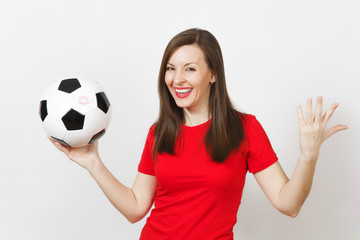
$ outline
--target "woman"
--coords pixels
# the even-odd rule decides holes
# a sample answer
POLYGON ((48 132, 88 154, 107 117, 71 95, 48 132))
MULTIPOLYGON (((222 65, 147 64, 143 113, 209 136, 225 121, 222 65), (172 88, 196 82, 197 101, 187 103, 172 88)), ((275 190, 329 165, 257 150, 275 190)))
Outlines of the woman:
POLYGON ((252 172, 259 185, 275 208, 281 212, 292 217, 297 216, 311 188, 313 176, 321 145, 327 138, 339 131, 348 128, 341 124, 326 130, 326 125, 339 103, 334 103, 322 117, 322 96, 317 99, 315 115, 312 114, 312 99, 307 100, 306 120, 303 116, 302 109, 298 105, 298 115, 301 153, 293 174, 289 180, 281 167, 264 130, 254 116, 238 112, 232 106, 227 93, 222 55, 220 47, 214 36, 207 31, 198 29, 189 29, 175 36, 169 43, 165 51, 160 69, 158 86, 160 101, 160 111, 158 121, 150 128, 134 184, 129 188, 120 183, 103 164, 98 153, 98 142, 85 147, 74 149, 63 146, 50 139, 57 148, 65 153, 68 157, 88 170, 111 202, 132 224, 141 220, 155 203, 150 215, 142 231, 140 239, 203 239, 233 239, 233 230, 247 171, 252 172))

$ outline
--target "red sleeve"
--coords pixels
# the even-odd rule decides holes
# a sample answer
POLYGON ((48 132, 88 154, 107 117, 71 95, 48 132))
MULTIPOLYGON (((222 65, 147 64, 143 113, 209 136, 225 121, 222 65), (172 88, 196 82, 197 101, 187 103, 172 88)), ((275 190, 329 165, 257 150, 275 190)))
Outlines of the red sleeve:
POLYGON ((265 169, 275 163, 278 159, 265 132, 261 125, 256 118, 252 115, 247 115, 245 131, 246 136, 247 150, 247 165, 249 172, 254 173, 258 172, 265 169))
POLYGON ((151 175, 155 176, 154 166, 154 162, 152 156, 152 150, 154 142, 154 126, 152 126, 149 131, 143 151, 140 162, 138 166, 138 171, 144 174, 151 175))

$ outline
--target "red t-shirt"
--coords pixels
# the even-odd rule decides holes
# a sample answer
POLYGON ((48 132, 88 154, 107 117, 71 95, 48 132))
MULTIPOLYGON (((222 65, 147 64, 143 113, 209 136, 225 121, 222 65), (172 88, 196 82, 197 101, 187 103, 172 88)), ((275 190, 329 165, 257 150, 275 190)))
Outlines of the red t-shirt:
POLYGON ((237 214, 241 199, 247 171, 254 173, 263 170, 277 161, 277 157, 263 128, 254 116, 244 114, 243 124, 246 137, 246 143, 242 143, 239 148, 233 151, 223 164, 214 162, 208 154, 203 140, 211 120, 200 125, 192 127, 183 125, 182 136, 175 145, 175 155, 170 155, 166 153, 158 154, 155 163, 152 157, 152 148, 154 141, 154 127, 150 128, 140 163, 137 170, 142 173, 155 176, 157 180, 156 194, 154 201, 154 206, 141 233, 140 240, 233 240, 233 227, 237 220, 237 214))

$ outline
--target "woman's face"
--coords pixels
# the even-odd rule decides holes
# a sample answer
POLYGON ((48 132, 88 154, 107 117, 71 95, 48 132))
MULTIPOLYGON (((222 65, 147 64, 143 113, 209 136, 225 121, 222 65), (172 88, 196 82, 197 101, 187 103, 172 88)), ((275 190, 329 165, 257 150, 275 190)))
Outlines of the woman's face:
POLYGON ((190 111, 203 111, 208 108, 211 83, 215 80, 213 74, 213 73, 206 63, 204 54, 198 45, 185 45, 178 48, 170 57, 166 67, 165 80, 166 84, 178 107, 185 108, 190 111))

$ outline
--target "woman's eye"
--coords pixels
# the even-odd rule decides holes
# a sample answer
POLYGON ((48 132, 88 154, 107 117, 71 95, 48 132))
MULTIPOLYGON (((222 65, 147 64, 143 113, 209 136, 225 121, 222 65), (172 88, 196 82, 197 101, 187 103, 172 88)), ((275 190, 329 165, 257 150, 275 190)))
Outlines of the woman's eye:
POLYGON ((188 68, 187 67, 186 71, 196 71, 196 69, 194 68, 190 68, 192 67, 188 68))
POLYGON ((166 71, 176 70, 172 67, 168 67, 167 66, 166 71))

